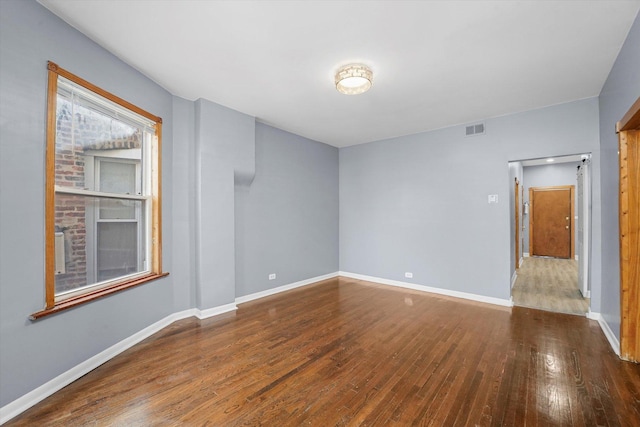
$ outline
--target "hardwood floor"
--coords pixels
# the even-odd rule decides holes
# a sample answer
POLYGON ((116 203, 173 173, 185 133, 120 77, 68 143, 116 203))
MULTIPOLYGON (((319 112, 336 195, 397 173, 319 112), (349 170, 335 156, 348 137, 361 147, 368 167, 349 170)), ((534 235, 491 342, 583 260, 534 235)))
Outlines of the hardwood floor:
POLYGON ((238 311, 200 321, 194 318, 179 321, 121 354, 11 421, 6 425, 108 425, 131 426, 177 425, 250 426, 350 425, 515 426, 557 425, 576 426, 635 426, 640 419, 640 365, 621 361, 613 352, 596 322, 585 318, 518 307, 505 308, 342 278, 338 278, 240 305, 238 311))
POLYGON ((515 305, 563 313, 585 315, 589 309, 589 301, 583 297, 578 287, 578 268, 576 260, 538 257, 526 257, 517 274, 517 279, 512 289, 512 297, 515 305))

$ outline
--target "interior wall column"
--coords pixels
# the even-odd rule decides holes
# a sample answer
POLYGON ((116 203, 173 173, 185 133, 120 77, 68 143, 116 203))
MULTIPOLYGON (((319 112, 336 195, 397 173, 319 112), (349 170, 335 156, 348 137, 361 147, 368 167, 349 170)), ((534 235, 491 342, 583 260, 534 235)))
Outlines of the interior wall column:
POLYGON ((255 118, 224 107, 206 100, 195 100, 195 182, 196 204, 195 211, 196 283, 196 304, 200 311, 234 303, 236 294, 235 289, 235 185, 250 186, 255 175, 255 118))

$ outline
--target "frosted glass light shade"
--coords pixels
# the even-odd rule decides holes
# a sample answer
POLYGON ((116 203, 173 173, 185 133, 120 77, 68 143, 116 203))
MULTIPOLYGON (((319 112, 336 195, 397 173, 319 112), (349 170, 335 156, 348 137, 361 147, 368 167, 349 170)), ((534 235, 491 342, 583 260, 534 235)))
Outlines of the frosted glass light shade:
POLYGON ((343 94, 352 95, 364 93, 371 88, 373 78, 371 69, 364 65, 360 64, 350 64, 339 69, 335 76, 336 89, 343 94))

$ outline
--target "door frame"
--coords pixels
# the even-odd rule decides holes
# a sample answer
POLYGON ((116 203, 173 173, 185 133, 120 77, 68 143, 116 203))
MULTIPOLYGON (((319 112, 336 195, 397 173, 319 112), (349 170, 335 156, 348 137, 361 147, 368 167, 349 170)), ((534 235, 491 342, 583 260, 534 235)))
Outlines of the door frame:
POLYGON ((620 239, 620 296, 621 300, 620 355, 622 359, 636 362, 640 360, 640 288, 638 284, 640 277, 640 214, 639 202, 640 198, 640 129, 640 97, 616 125, 619 142, 619 217, 620 239))
MULTIPOLYGON (((578 283, 580 289, 584 298, 590 298, 590 267, 591 261, 590 257, 591 233, 591 186, 591 156, 589 153, 579 167, 578 174, 582 174, 582 184, 581 188, 577 188, 577 197, 582 199, 582 209, 577 208, 577 221, 576 234, 578 234, 579 227, 582 226, 582 250, 576 253, 579 262, 577 267, 582 268, 582 281, 578 283)), ((576 240, 580 240, 579 235, 576 240)), ((579 272, 579 280, 580 278, 580 270, 579 272)))
POLYGON ((520 265, 520 209, 520 183, 517 177, 515 179, 515 235, 515 270, 519 269, 520 265))
POLYGON ((533 249, 534 221, 534 191, 541 191, 570 190, 570 219, 569 223, 570 237, 570 259, 575 259, 575 185, 563 185, 561 186, 531 187, 529 189, 529 202, 530 206, 529 211, 529 252, 530 256, 534 256, 533 249))

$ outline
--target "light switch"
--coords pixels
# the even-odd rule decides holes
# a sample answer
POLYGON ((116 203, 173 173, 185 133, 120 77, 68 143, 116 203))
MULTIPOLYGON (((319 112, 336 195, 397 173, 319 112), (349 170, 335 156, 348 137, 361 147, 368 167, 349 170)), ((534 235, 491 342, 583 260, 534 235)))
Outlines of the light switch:
POLYGON ((496 194, 492 194, 494 195, 488 195, 488 202, 489 204, 494 203, 498 203, 498 195, 496 194))

